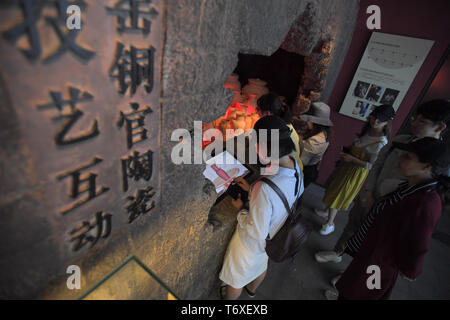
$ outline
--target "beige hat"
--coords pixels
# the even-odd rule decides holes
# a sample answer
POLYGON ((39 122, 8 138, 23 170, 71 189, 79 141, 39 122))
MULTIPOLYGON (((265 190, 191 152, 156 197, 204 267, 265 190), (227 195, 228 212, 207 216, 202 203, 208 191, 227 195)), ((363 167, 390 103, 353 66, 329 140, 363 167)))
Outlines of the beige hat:
POLYGON ((333 124, 331 120, 330 119, 330 107, 326 104, 322 102, 315 102, 311 104, 311 109, 307 112, 311 114, 305 114, 300 116, 301 119, 305 121, 309 121, 320 125, 329 126, 333 126, 333 124))

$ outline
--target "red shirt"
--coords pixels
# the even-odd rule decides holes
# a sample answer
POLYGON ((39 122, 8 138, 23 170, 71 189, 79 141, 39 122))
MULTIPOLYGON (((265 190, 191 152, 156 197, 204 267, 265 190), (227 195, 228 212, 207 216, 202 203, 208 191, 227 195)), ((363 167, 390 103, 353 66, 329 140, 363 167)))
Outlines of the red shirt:
POLYGON ((396 281, 399 271, 411 279, 416 279, 421 274, 424 258, 429 248, 432 234, 436 227, 442 211, 442 206, 439 194, 434 190, 420 190, 407 196, 398 202, 388 205, 377 215, 353 261, 345 271, 336 285, 341 297, 345 299, 388 299, 396 281), (377 265, 380 269, 381 288, 369 290, 366 282, 373 273, 367 273, 367 268, 372 265, 377 265))

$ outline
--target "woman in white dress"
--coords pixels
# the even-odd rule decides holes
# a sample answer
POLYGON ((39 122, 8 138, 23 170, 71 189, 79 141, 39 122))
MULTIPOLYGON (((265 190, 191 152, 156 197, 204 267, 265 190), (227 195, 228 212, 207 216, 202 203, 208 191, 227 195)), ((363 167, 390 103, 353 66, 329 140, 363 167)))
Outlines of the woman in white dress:
MULTIPOLYGON (((265 242, 267 237, 272 238, 283 225, 288 214, 280 198, 269 186, 258 181, 250 187, 244 179, 237 177, 236 182, 245 190, 249 190, 249 209, 244 209, 243 201, 239 198, 232 203, 239 210, 237 227, 228 247, 219 277, 224 283, 220 288, 220 295, 222 299, 238 299, 244 287, 249 296, 254 296, 256 290, 265 277, 268 261, 268 257, 265 251, 265 242)), ((277 159, 270 158, 271 166, 266 171, 274 173, 268 176, 283 192, 291 207, 304 191, 303 178, 298 163, 291 154, 296 149, 290 137, 291 130, 282 119, 276 116, 268 116, 262 118, 255 124, 254 129, 256 130, 258 155, 263 163, 267 163, 273 143, 279 143, 279 155, 277 159), (271 130, 279 130, 279 141, 273 141, 261 139, 259 129, 267 129, 267 138, 271 137, 271 130)))

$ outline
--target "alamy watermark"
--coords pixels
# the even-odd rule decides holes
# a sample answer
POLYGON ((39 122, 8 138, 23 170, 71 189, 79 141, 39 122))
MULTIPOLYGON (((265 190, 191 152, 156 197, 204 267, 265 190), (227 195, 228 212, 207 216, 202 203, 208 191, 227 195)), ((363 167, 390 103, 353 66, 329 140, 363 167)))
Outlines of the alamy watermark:
POLYGON ((367 267, 366 272, 368 274, 370 274, 366 282, 366 285, 369 290, 373 290, 375 289, 380 290, 381 288, 381 271, 379 266, 377 265, 371 265, 367 267))
POLYGON ((367 14, 371 14, 367 20, 366 25, 369 30, 372 30, 377 29, 377 30, 381 29, 381 10, 379 6, 375 5, 370 5, 369 7, 368 5, 366 12, 367 14))
POLYGON ((79 6, 77 5, 71 5, 67 7, 66 14, 67 14, 66 27, 70 30, 81 30, 81 10, 79 6))
POLYGON ((67 267, 66 273, 70 275, 66 281, 66 285, 69 290, 72 290, 77 289, 77 290, 81 289, 81 270, 79 266, 75 265, 71 265, 67 267))
MULTIPOLYGON (((277 174, 279 166, 278 162, 279 156, 279 129, 274 129, 270 130, 270 139, 268 130, 264 129, 258 130, 258 134, 253 128, 244 132, 242 129, 236 130, 226 129, 226 150, 236 150, 235 157, 238 159, 245 159, 247 164, 257 164, 258 160, 267 167, 261 168, 261 175, 277 174), (248 151, 245 147, 245 140, 248 139, 248 151), (270 153, 266 146, 270 145, 270 153), (235 146, 235 139, 237 143, 235 146)), ((174 164, 201 164, 206 163, 215 156, 224 152, 224 141, 222 132, 217 129, 209 129, 203 132, 201 121, 194 121, 193 139, 189 130, 185 129, 177 129, 172 132, 171 137, 171 141, 179 143, 173 147, 171 154, 171 159, 174 164), (211 142, 202 150, 203 142, 211 142)), ((234 159, 229 163, 227 159, 219 157, 215 162, 217 164, 232 164, 236 163, 234 159)))

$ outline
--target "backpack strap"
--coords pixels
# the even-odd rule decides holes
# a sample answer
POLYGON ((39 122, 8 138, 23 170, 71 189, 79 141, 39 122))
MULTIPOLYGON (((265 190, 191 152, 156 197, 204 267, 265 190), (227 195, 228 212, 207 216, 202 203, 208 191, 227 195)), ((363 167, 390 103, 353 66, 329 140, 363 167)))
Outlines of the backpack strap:
MULTIPOLYGON (((274 191, 275 191, 282 201, 288 213, 288 216, 293 216, 293 210, 289 205, 287 200, 284 194, 278 186, 272 181, 266 177, 261 178, 256 181, 262 181, 269 185, 274 191)), ((299 198, 298 197, 299 190, 298 190, 300 186, 300 179, 299 174, 297 170, 297 163, 295 159, 291 156, 289 158, 293 161, 295 173, 296 183, 294 191, 294 196, 295 194, 296 199, 294 203, 293 208, 296 208, 297 202, 299 198)))
POLYGON ((265 177, 262 178, 258 180, 261 181, 262 181, 269 185, 278 195, 282 201, 288 213, 288 215, 292 215, 292 210, 289 206, 289 205, 285 196, 278 186, 273 182, 269 179, 265 177))

